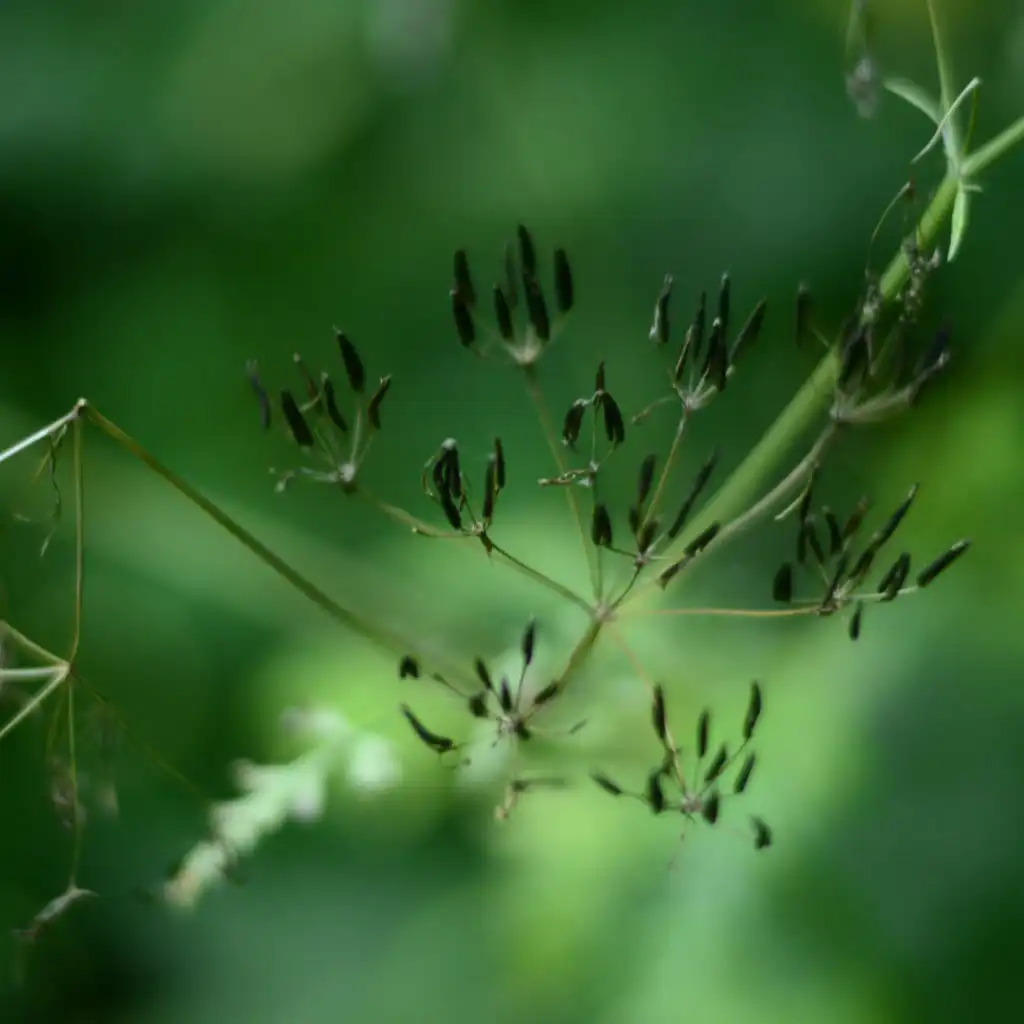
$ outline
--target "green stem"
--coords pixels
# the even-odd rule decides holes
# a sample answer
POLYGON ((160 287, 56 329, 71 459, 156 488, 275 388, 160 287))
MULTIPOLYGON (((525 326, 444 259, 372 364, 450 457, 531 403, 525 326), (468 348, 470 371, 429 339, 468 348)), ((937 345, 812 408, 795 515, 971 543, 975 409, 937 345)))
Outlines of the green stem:
POLYGON ((963 161, 961 167, 961 173, 964 178, 971 178, 986 170, 989 166, 1019 143, 1024 142, 1024 117, 1021 117, 984 145, 978 148, 963 161))

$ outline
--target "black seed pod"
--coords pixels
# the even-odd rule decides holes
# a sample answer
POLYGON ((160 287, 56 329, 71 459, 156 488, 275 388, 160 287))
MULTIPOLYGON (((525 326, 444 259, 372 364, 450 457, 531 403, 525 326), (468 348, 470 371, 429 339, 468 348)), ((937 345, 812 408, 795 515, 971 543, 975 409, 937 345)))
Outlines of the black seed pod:
POLYGON ((603 360, 599 364, 595 376, 595 392, 599 394, 604 392, 606 383, 605 364, 603 360))
POLYGON ((501 287, 495 284, 493 291, 493 295, 496 320, 500 336, 509 343, 514 337, 514 328, 510 305, 501 287))
POLYGON ((691 351, 691 355, 694 360, 698 359, 703 343, 706 318, 706 293, 702 292, 699 301, 698 309, 688 334, 688 344, 691 351))
POLYGON ((596 504, 593 509, 591 527, 591 538, 596 547, 610 547, 613 541, 612 526, 610 516, 606 506, 602 504, 596 504))
POLYGON ((514 309, 518 301, 517 271, 513 244, 509 242, 504 245, 502 264, 502 274, 504 278, 503 289, 509 308, 514 309))
POLYGON ((826 521, 829 537, 829 544, 830 554, 834 556, 842 550, 843 546, 843 541, 842 532, 837 518, 833 511, 827 507, 823 507, 822 513, 826 521))
POLYGON ((498 490, 496 460, 492 453, 488 458, 486 467, 482 511, 482 517, 485 522, 490 522, 493 517, 498 490))
POLYGON ((809 517, 801 526, 801 532, 803 536, 804 543, 810 546, 812 552, 817 562, 820 566, 824 566, 825 561, 824 550, 820 542, 813 517, 809 517))
POLYGON ((459 509, 448 490, 442 490, 438 496, 443 510, 448 521, 454 530, 460 530, 462 526, 461 514, 459 509))
POLYGON ((495 438, 494 443, 494 455, 496 471, 496 485, 499 490, 504 489, 506 485, 506 462, 502 443, 499 438, 495 438))
POLYGON ((613 796, 620 796, 625 792, 619 785, 610 778, 602 773, 592 773, 591 778, 601 789, 613 796))
POLYGON ((933 581, 939 574, 943 572, 969 549, 971 542, 968 538, 957 542, 948 550, 924 569, 917 577, 917 586, 923 588, 933 581))
POLYGON ((727 336, 730 316, 731 294, 731 283, 729 275, 726 273, 722 275, 718 300, 718 319, 721 325, 721 331, 723 338, 727 336))
POLYGON ((246 374, 251 387, 256 395, 259 405, 261 426, 265 430, 269 430, 271 423, 271 404, 267 393, 263 386, 259 376, 258 363, 254 360, 247 362, 246 374))
POLYGON ((521 642, 521 650, 524 663, 524 667, 528 667, 532 662, 534 655, 537 631, 536 621, 531 619, 525 628, 521 642))
POLYGON ((474 667, 477 674, 484 686, 489 691, 494 692, 493 683, 489 672, 483 660, 478 657, 474 662, 474 667))
POLYGON ((707 354, 703 370, 703 374, 718 391, 724 391, 727 381, 728 359, 723 322, 717 316, 712 323, 707 354))
POLYGON ((646 791, 646 799, 653 813, 658 814, 662 812, 665 808, 665 799, 660 779, 660 770, 656 770, 648 776, 646 791))
POLYGON ((802 345, 809 333, 810 326, 811 296, 807 284, 801 283, 797 291, 796 304, 796 341, 798 346, 802 345))
POLYGON ((507 714, 511 712, 513 708, 513 701, 508 677, 502 676, 498 693, 499 703, 503 712, 507 714))
POLYGON ((761 687, 755 680, 751 685, 751 691, 743 727, 743 737, 745 741, 751 739, 762 711, 763 703, 761 687))
POLYGON ((668 531, 669 538, 674 539, 682 530, 691 512, 693 507, 707 483, 716 464, 718 456, 717 452, 713 452, 701 467, 688 494, 668 531))
POLYGON ((766 822, 762 819, 757 817, 752 817, 751 820, 755 835, 754 842, 755 849, 760 850, 770 847, 772 842, 772 834, 770 829, 766 822))
POLYGON ((406 655, 402 657, 399 666, 399 678, 420 678, 420 668, 418 662, 410 655, 406 655))
POLYGON ((910 554, 903 552, 886 574, 879 586, 879 592, 883 595, 881 600, 887 602, 894 600, 898 595, 908 575, 910 566, 910 554))
POLYGON ((476 293, 472 282, 466 250, 459 249, 454 253, 454 273, 455 289, 468 307, 472 308, 476 302, 476 293))
POLYGON ((281 390, 281 405, 284 416, 295 443, 301 447, 308 448, 314 446, 314 437, 303 415, 291 393, 286 390, 281 390))
POLYGON ((720 797, 718 792, 712 792, 708 798, 703 801, 701 811, 703 817, 708 824, 713 825, 717 822, 720 811, 720 797))
POLYGON ((741 328, 731 348, 729 355, 729 362, 734 364, 745 349, 756 341, 762 328, 766 313, 767 300, 762 298, 757 304, 746 321, 741 328))
POLYGON ((620 408, 611 395, 605 392, 602 401, 602 410, 606 435, 610 443, 616 446, 623 443, 625 436, 625 427, 623 418, 620 408))
POLYGON ((782 564, 774 576, 772 592, 774 600, 778 602, 788 604, 792 601, 793 578, 792 565, 788 562, 782 564))
POLYGON ((520 223, 517 228, 517 235, 519 244, 520 262, 524 278, 535 278, 537 274, 536 251, 532 237, 526 227, 520 223))
POLYGON ((644 458, 642 462, 638 473, 637 490, 637 506, 642 507, 647 499, 652 485, 654 472, 656 464, 656 457, 653 453, 644 458))
POLYGON ((710 724, 710 712, 706 709, 701 712, 699 717, 697 729, 697 752, 699 758, 703 758, 706 754, 708 748, 710 724))
POLYGON ((863 608, 863 604, 858 602, 849 624, 849 638, 854 641, 858 640, 861 632, 863 608))
POLYGON ((751 752, 746 758, 736 778, 733 790, 734 794, 741 794, 746 790, 756 763, 756 753, 751 752))
POLYGON ((367 418, 372 428, 376 430, 381 430, 380 410, 382 403, 388 392, 391 382, 391 375, 380 378, 378 387, 372 396, 367 407, 367 418))
POLYGON ((475 324, 469 307, 464 298, 456 289, 452 289, 450 293, 453 317, 460 342, 464 347, 469 347, 474 343, 476 336, 475 324))
POLYGON ((557 248, 554 254, 554 275, 556 304, 560 313, 564 314, 570 311, 574 303, 574 284, 571 269, 565 249, 557 248))
POLYGON ((589 403, 584 399, 577 399, 566 413, 563 424, 562 434, 563 442, 572 449, 578 439, 583 418, 589 403))
POLYGON ((871 545, 876 551, 890 539, 902 521, 912 504, 918 490, 918 485, 914 484, 904 500, 893 513, 890 518, 877 532, 872 538, 871 545))
POLYGON ((560 692, 561 686, 559 680, 554 680, 538 692, 533 699, 533 704, 536 708, 547 703, 556 696, 560 692))
POLYGON ((658 683, 654 688, 652 710, 652 719, 655 732, 662 744, 667 743, 667 726, 664 693, 663 687, 658 683))
POLYGON ((365 386, 365 370, 361 359, 355 347, 344 332, 336 330, 336 339, 340 352, 347 377, 352 390, 361 394, 365 386))
POLYGON ((657 518, 646 521, 641 525, 636 537, 638 552, 643 553, 647 552, 651 547, 654 541, 660 524, 657 518))
POLYGON ((408 705, 402 704, 401 711, 410 724, 417 736, 428 746, 439 753, 445 753, 455 748, 454 740, 432 732, 417 718, 408 705))
POLYGON ((660 346, 665 345, 670 339, 670 329, 669 306, 673 282, 672 275, 666 275, 662 288, 655 305, 652 325, 649 332, 649 339, 660 346))
POLYGON ((488 717, 486 692, 482 692, 471 696, 468 701, 468 707, 471 714, 477 718, 484 718, 488 717))
POLYGON ((542 290, 536 279, 531 277, 524 281, 524 287, 528 316, 537 338, 542 342, 550 341, 550 320, 542 290))
POLYGON ((324 403, 329 417, 337 429, 343 433, 348 433, 348 425, 337 404, 336 391, 333 383, 325 372, 322 376, 321 388, 324 398, 324 403))
POLYGON ((720 523, 714 522, 708 527, 685 548, 685 554, 692 558, 701 552, 713 541, 720 531, 720 523))
POLYGON ((724 769, 728 760, 728 753, 727 744, 723 743, 719 748, 714 757, 704 777, 705 784, 711 784, 717 779, 724 769))
POLYGON ((842 529, 841 534, 844 543, 853 537, 859 529, 870 506, 869 500, 865 497, 858 502, 842 529))
POLYGON ((313 377, 301 356, 299 353, 293 353, 293 360, 301 378, 310 404, 309 408, 313 408, 319 405, 320 397, 320 391, 313 377))

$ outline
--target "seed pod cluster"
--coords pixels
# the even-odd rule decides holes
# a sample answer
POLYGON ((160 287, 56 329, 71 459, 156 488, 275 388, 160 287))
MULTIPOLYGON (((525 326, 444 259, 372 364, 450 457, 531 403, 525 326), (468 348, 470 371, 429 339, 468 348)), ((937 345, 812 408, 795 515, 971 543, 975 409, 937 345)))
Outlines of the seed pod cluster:
MULTIPOLYGON (((554 315, 540 278, 536 248, 532 235, 521 223, 516 231, 516 242, 507 244, 504 250, 499 280, 492 287, 493 311, 497 338, 516 364, 528 367, 537 361, 552 338, 559 319, 565 317, 575 305, 575 284, 568 256, 564 248, 555 248, 553 255, 552 291, 554 315), (524 322, 521 328, 515 323, 520 307, 524 322)), ((454 259, 454 282, 449 295, 458 340, 465 348, 474 348, 479 340, 477 295, 471 276, 466 250, 458 250, 454 259)))
POLYGON ((492 450, 487 458, 479 518, 474 517, 467 480, 462 469, 457 440, 450 438, 444 441, 438 450, 426 463, 422 478, 423 489, 429 499, 439 504, 449 525, 455 530, 480 537, 490 551, 486 530, 493 520, 499 496, 506 486, 507 466, 504 447, 499 437, 494 439, 492 450), (471 519, 468 523, 464 518, 467 513, 471 519))
POLYGON ((889 563, 873 587, 867 587, 868 578, 886 544, 891 540, 909 512, 916 498, 918 487, 914 485, 885 521, 871 534, 859 550, 854 549, 870 504, 863 497, 843 523, 827 505, 816 514, 811 510, 815 479, 812 475, 797 506, 798 527, 795 562, 785 561, 775 573, 772 586, 772 599, 784 605, 794 601, 794 582, 797 568, 810 568, 814 576, 825 581, 825 588, 815 605, 819 615, 828 616, 853 605, 848 627, 850 639, 860 639, 865 607, 868 603, 886 603, 927 586, 963 555, 971 545, 968 539, 957 541, 913 577, 911 555, 904 551, 889 563))
MULTIPOLYGON (((746 792, 751 782, 757 761, 756 753, 750 747, 763 710, 763 689, 756 680, 751 686, 739 742, 733 749, 727 741, 712 747, 711 740, 712 717, 709 708, 702 711, 697 720, 692 771, 684 770, 681 748, 676 745, 669 728, 665 692, 660 683, 653 688, 651 718, 654 733, 662 750, 660 761, 647 772, 642 790, 631 792, 604 772, 594 772, 591 777, 597 786, 611 796, 633 798, 646 805, 654 815, 675 811, 690 821, 702 820, 709 825, 717 824, 725 804, 746 792), (732 781, 727 787, 724 781, 731 773, 732 781)), ((772 831, 761 817, 751 816, 750 821, 755 849, 764 849, 772 843, 772 831)))
MULTIPOLYGON (((316 454, 323 467, 319 469, 304 467, 298 471, 304 478, 320 482, 341 484, 345 489, 352 490, 356 473, 366 454, 370 434, 381 429, 381 409, 391 383, 391 376, 381 377, 377 386, 367 398, 367 375, 363 361, 356 347, 344 332, 336 330, 335 335, 344 377, 353 398, 353 411, 343 412, 334 378, 325 370, 317 377, 312 373, 301 355, 296 353, 293 360, 302 390, 279 389, 279 404, 283 425, 291 441, 304 452, 316 454), (369 430, 360 429, 364 420, 369 430), (359 426, 351 430, 353 419, 359 426)), ((252 359, 246 366, 246 374, 259 406, 260 420, 263 429, 269 429, 273 419, 271 398, 260 377, 258 364, 252 359)), ((279 487, 296 474, 292 472, 283 477, 279 487)))

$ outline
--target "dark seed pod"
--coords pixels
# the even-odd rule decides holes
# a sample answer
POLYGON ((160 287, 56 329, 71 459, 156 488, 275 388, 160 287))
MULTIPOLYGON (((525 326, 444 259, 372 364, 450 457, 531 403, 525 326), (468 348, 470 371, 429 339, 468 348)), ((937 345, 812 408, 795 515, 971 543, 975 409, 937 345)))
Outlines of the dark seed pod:
POLYGON ((660 779, 660 771, 656 770, 649 775, 646 790, 646 799, 653 813, 658 814, 662 812, 665 808, 665 799, 660 779))
POLYGON ((701 812, 704 819, 709 825, 713 825, 717 822, 720 811, 720 797, 717 791, 711 793, 709 797, 702 802, 701 812))
POLYGON ((710 721, 710 711, 706 709, 701 712, 698 720, 697 733, 697 748, 698 758, 702 758, 706 755, 709 741, 710 721))
POLYGON ((469 307, 464 298, 456 289, 451 289, 450 294, 453 317, 460 343, 465 347, 469 347, 474 343, 476 336, 475 324, 469 307))
POLYGON ((301 378, 310 404, 309 408, 313 408, 319 405, 320 399, 320 390, 317 384, 301 356, 299 353, 293 353, 293 360, 301 378))
POLYGON ((714 757, 704 777, 705 784, 711 784, 717 779, 724 769, 728 760, 728 753, 727 744, 723 743, 719 748, 714 757))
POLYGON ((459 509, 448 490, 442 490, 439 495, 439 499, 447 520, 454 530, 461 530, 462 526, 461 514, 459 509))
POLYGON ((735 364, 742 352, 756 341, 762 328, 766 313, 767 300, 762 298, 757 304, 740 330, 729 352, 729 363, 735 364))
POLYGON ((674 539, 683 528, 695 503, 706 485, 717 462, 717 452, 712 452, 699 471, 690 490, 668 532, 669 539, 674 539))
POLYGON ((301 447, 308 448, 314 446, 314 437, 303 415, 291 393, 286 390, 281 390, 281 405, 284 416, 295 443, 301 447))
POLYGON ((859 558, 850 574, 850 579, 855 582, 861 581, 867 574, 872 566, 876 550, 872 547, 868 547, 859 558))
POLYGON ((627 518, 629 527, 631 532, 635 537, 639 531, 642 519, 642 511, 637 505, 631 505, 628 511, 627 518))
POLYGON ((655 539, 660 523, 656 518, 648 520, 642 524, 636 536, 637 546, 638 552, 643 553, 647 552, 651 547, 655 539))
POLYGON ((840 389, 844 389, 851 384, 855 386, 860 383, 870 370, 870 328, 866 325, 860 325, 850 337, 844 343, 837 383, 840 389))
POLYGON ((721 325, 721 331, 723 338, 727 336, 730 316, 731 294, 731 282, 728 273, 722 274, 718 299, 718 319, 721 325))
POLYGON ((837 518, 833 511, 827 507, 823 507, 822 513, 826 521, 829 537, 829 544, 830 554, 834 556, 842 550, 843 546, 843 541, 842 532, 837 518))
POLYGON ((838 560, 835 567, 832 575, 827 586, 825 596, 822 602, 823 606, 830 606, 833 601, 840 586, 846 574, 849 560, 848 555, 844 553, 838 560))
POLYGON ((476 293, 472 281, 466 251, 460 249, 454 253, 454 273, 455 289, 468 307, 472 308, 476 302, 476 293))
POLYGON ((655 305, 652 324, 649 333, 650 340, 660 346, 666 345, 670 337, 670 329, 669 306, 673 282, 673 276, 666 274, 663 285, 655 305))
POLYGON ((524 281, 524 289, 528 315, 530 322, 539 341, 546 342, 550 340, 550 320, 542 290, 536 279, 531 277, 524 281))
POLYGON ((602 408, 606 435, 610 443, 615 446, 623 444, 625 436, 625 427, 623 418, 620 408, 611 395, 605 392, 602 402, 602 408))
POLYGON ((743 738, 746 742, 751 739, 761 714, 763 706, 762 690, 758 682, 754 681, 751 685, 751 691, 743 727, 743 738))
POLYGON ((404 655, 399 664, 399 678, 420 678, 420 668, 418 662, 410 655, 404 655))
POLYGON ((524 278, 535 278, 537 274, 536 251, 532 237, 526 227, 520 223, 517 228, 517 234, 519 246, 520 264, 524 278))
POLYGON ((844 543, 850 539, 857 533, 870 506, 869 500, 864 496, 858 503, 842 528, 841 536, 844 543))
POLYGON ((484 521, 489 523, 493 518, 498 489, 497 482, 497 472, 495 455, 491 454, 488 458, 486 467, 482 510, 481 514, 484 521))
POLYGON ((659 739, 664 744, 668 742, 667 731, 666 711, 663 687, 658 683, 654 688, 652 710, 652 719, 655 732, 659 739))
POLYGON ((805 542, 810 548, 817 562, 820 566, 824 566, 825 562, 824 550, 820 542, 813 517, 809 517, 802 525, 801 530, 804 536, 805 542))
POLYGON ((321 388, 324 399, 324 404, 330 419, 337 429, 343 433, 348 433, 348 424, 338 407, 335 388, 333 383, 325 372, 322 376, 321 388))
POLYGON ((751 817, 751 822, 755 833, 754 844, 756 851, 770 847, 772 843, 772 833, 767 823, 758 817, 751 817))
POLYGON ((514 723, 514 730, 517 738, 523 741, 527 741, 532 738, 532 733, 523 721, 517 719, 514 723))
POLYGON ((533 707, 539 707, 547 703, 556 696, 560 692, 561 686, 559 681, 555 680, 539 691, 533 699, 533 707))
POLYGON ((714 522, 708 527, 685 548, 685 554, 690 558, 694 557, 701 552, 713 541, 720 531, 720 523, 714 522))
POLYGON ((698 309, 688 334, 688 342, 692 357, 695 361, 699 356, 703 345, 706 316, 706 293, 702 292, 699 301, 698 309))
POLYGON ((345 333, 341 331, 336 331, 336 339, 340 352, 347 377, 352 390, 358 393, 362 393, 365 386, 365 370, 361 359, 355 347, 345 333))
POLYGON ((619 785, 610 778, 602 773, 592 773, 591 778, 601 789, 613 796, 619 796, 623 795, 624 791, 619 785))
POLYGON ((636 502, 638 507, 642 508, 649 494, 653 481, 654 472, 656 464, 656 455, 650 454, 643 459, 638 473, 636 502))
POLYGON ((572 309, 574 302, 574 284, 571 269, 566 252, 561 248, 556 248, 554 255, 554 273, 556 304, 559 312, 563 314, 567 313, 572 309))
POLYGON ((528 667, 532 662, 534 655, 537 631, 536 621, 531 619, 525 628, 521 642, 521 650, 524 663, 524 667, 528 667))
POLYGON ((801 283, 797 291, 796 304, 796 340, 798 347, 802 345, 809 333, 810 326, 811 296, 807 284, 801 283))
POLYGON ((483 660, 478 657, 474 662, 474 667, 477 674, 486 689, 491 692, 494 692, 494 686, 488 669, 483 660))
POLYGON ((858 602, 849 624, 849 636, 851 640, 855 641, 859 639, 861 631, 863 611, 863 604, 858 602))
POLYGON ((605 391, 606 381, 605 364, 603 360, 599 364, 595 376, 595 392, 600 395, 605 391))
POLYGON ((812 503, 817 471, 816 468, 811 474, 802 495, 798 508, 797 519, 801 525, 807 522, 811 517, 810 509, 812 503))
POLYGON ((912 504, 918 490, 918 485, 914 484, 909 491, 908 495, 893 513, 890 518, 877 532, 872 538, 871 545, 876 551, 890 539, 902 521, 912 504))
POLYGON ((514 328, 510 306, 503 291, 500 286, 495 285, 493 291, 495 315, 500 336, 507 342, 511 342, 514 338, 514 328))
POLYGON ((498 693, 499 703, 503 712, 507 714, 513 710, 513 701, 508 677, 502 676, 498 693))
POLYGON ((388 392, 391 382, 392 376, 388 375, 380 378, 378 387, 372 396, 367 407, 367 418, 372 428, 376 430, 381 430, 380 410, 382 403, 388 392))
POLYGON ((593 509, 591 527, 591 538, 596 547, 610 547, 613 539, 611 519, 607 507, 602 504, 596 504, 593 509))
POLYGON ((788 604, 792 601, 793 578, 792 564, 787 562, 782 564, 776 573, 773 582, 773 599, 778 602, 788 604))
POLYGON ((566 413, 563 424, 562 437, 565 445, 572 448, 578 439, 583 418, 589 403, 584 399, 577 399, 566 413))
POLYGON ((484 718, 488 717, 487 702, 487 696, 485 691, 471 696, 468 701, 468 707, 471 714, 477 718, 484 718))
POLYGON ((926 567, 917 577, 917 586, 921 588, 925 587, 957 560, 962 555, 967 551, 971 543, 970 539, 964 539, 957 542, 942 555, 926 567))
POLYGON ((749 783, 756 761, 757 756, 755 752, 751 752, 746 758, 736 778, 733 789, 734 794, 740 794, 745 791, 749 783))
POLYGON ((717 316, 712 322, 707 353, 702 374, 718 391, 722 391, 726 388, 728 365, 728 356, 726 346, 723 323, 717 316))
POLYGON ((444 753, 453 750, 455 746, 454 740, 432 732, 417 718, 408 705, 403 704, 400 709, 416 734, 427 746, 439 753, 444 753))
POLYGON ((898 595, 908 575, 910 566, 910 554, 903 552, 886 574, 879 586, 879 592, 883 595, 881 601, 888 602, 894 600, 898 595))
POLYGON ((247 362, 246 373, 250 385, 256 395, 259 405, 261 426, 265 430, 269 430, 271 423, 271 404, 267 393, 263 386, 259 376, 258 363, 254 360, 247 362))
POLYGON ((494 443, 494 455, 496 470, 496 483, 498 490, 504 489, 506 485, 506 462, 502 443, 499 438, 495 438, 494 443))

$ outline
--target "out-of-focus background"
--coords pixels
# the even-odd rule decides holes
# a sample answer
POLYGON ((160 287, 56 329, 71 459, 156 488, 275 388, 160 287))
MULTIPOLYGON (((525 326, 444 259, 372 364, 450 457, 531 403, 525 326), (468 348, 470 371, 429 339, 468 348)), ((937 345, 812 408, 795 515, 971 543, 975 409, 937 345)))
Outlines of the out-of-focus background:
MULTIPOLYGON (((823 498, 842 511, 869 491, 884 510, 918 480, 921 494, 896 543, 925 560, 962 535, 975 539, 970 556, 922 598, 872 610, 857 646, 835 619, 798 625, 662 618, 635 639, 684 732, 705 702, 737 722, 751 677, 766 682, 761 763, 746 802, 775 826, 774 850, 754 855, 738 808, 728 828, 691 834, 590 788, 533 795, 504 826, 491 822, 492 797, 454 786, 397 715, 401 700, 451 722, 450 707, 423 683, 397 680, 394 662, 341 632, 160 480, 96 432, 87 441, 87 593, 81 669, 131 723, 116 760, 120 818, 90 813, 78 878, 97 893, 32 944, 0 942, 0 1016, 6 1021, 277 1021, 838 1022, 1012 1019, 1024 989, 1024 815, 1021 479, 1024 153, 1015 152, 986 175, 960 258, 933 278, 923 333, 947 320, 956 346, 953 367, 914 415, 849 439, 822 477, 823 498), (403 783, 373 799, 339 778, 321 823, 287 828, 245 865, 247 885, 217 888, 188 916, 134 898, 204 833, 206 805, 154 764, 155 750, 211 799, 231 796, 233 759, 284 760, 298 749, 279 728, 282 711, 304 703, 333 710, 393 741, 403 783)), ((880 270, 900 238, 902 208, 867 252, 875 224, 933 129, 918 112, 890 96, 870 121, 859 117, 844 88, 845 2, 460 3, 455 0, 185 0, 176 4, 2 2, 0 14, 0 443, 5 447, 84 397, 341 599, 461 658, 502 656, 532 612, 540 615, 543 658, 556 667, 580 622, 544 594, 461 546, 417 540, 324 487, 275 494, 267 469, 295 459, 284 440, 262 434, 242 369, 254 356, 272 388, 293 380, 292 353, 335 368, 332 326, 348 329, 373 374, 395 374, 367 478, 374 490, 429 516, 418 482, 423 461, 445 436, 459 437, 471 471, 480 472, 493 434, 504 437, 512 481, 502 509, 507 547, 582 585, 582 564, 561 497, 530 485, 551 463, 517 376, 459 350, 447 307, 453 249, 468 246, 480 288, 496 273, 501 246, 520 220, 531 226, 547 267, 554 244, 572 254, 579 310, 541 368, 545 389, 558 415, 607 361, 610 386, 630 412, 660 393, 665 376, 645 336, 663 274, 675 274, 677 318, 728 269, 738 310, 769 297, 768 327, 723 400, 696 423, 683 465, 691 473, 715 444, 735 466, 814 366, 818 352, 793 345, 792 298, 800 280, 813 286, 818 322, 833 329, 857 300, 867 259, 880 270)), ((32 718, 0 747, 0 930, 21 928, 65 884, 71 843, 51 800, 46 715, 32 718)), ((54 494, 27 455, 3 465, 2 609, 15 626, 62 651, 70 640, 72 544, 67 520, 40 561, 46 529, 12 519, 49 514, 54 494)), ((1013 0, 939 2, 959 83, 981 76, 976 138, 983 140, 1024 111, 1024 14, 1013 0)), ((613 657, 575 696, 592 720, 569 759, 577 772, 602 766, 634 785, 656 754, 643 689, 613 657)), ((792 549, 791 527, 767 525, 693 577, 686 600, 766 607, 773 568, 792 549)), ((938 89, 924 0, 889 0, 877 13, 882 70, 938 89)), ((626 467, 667 444, 675 419, 665 410, 635 432, 626 467)), ((922 193, 942 174, 938 155, 917 171, 922 193)))

